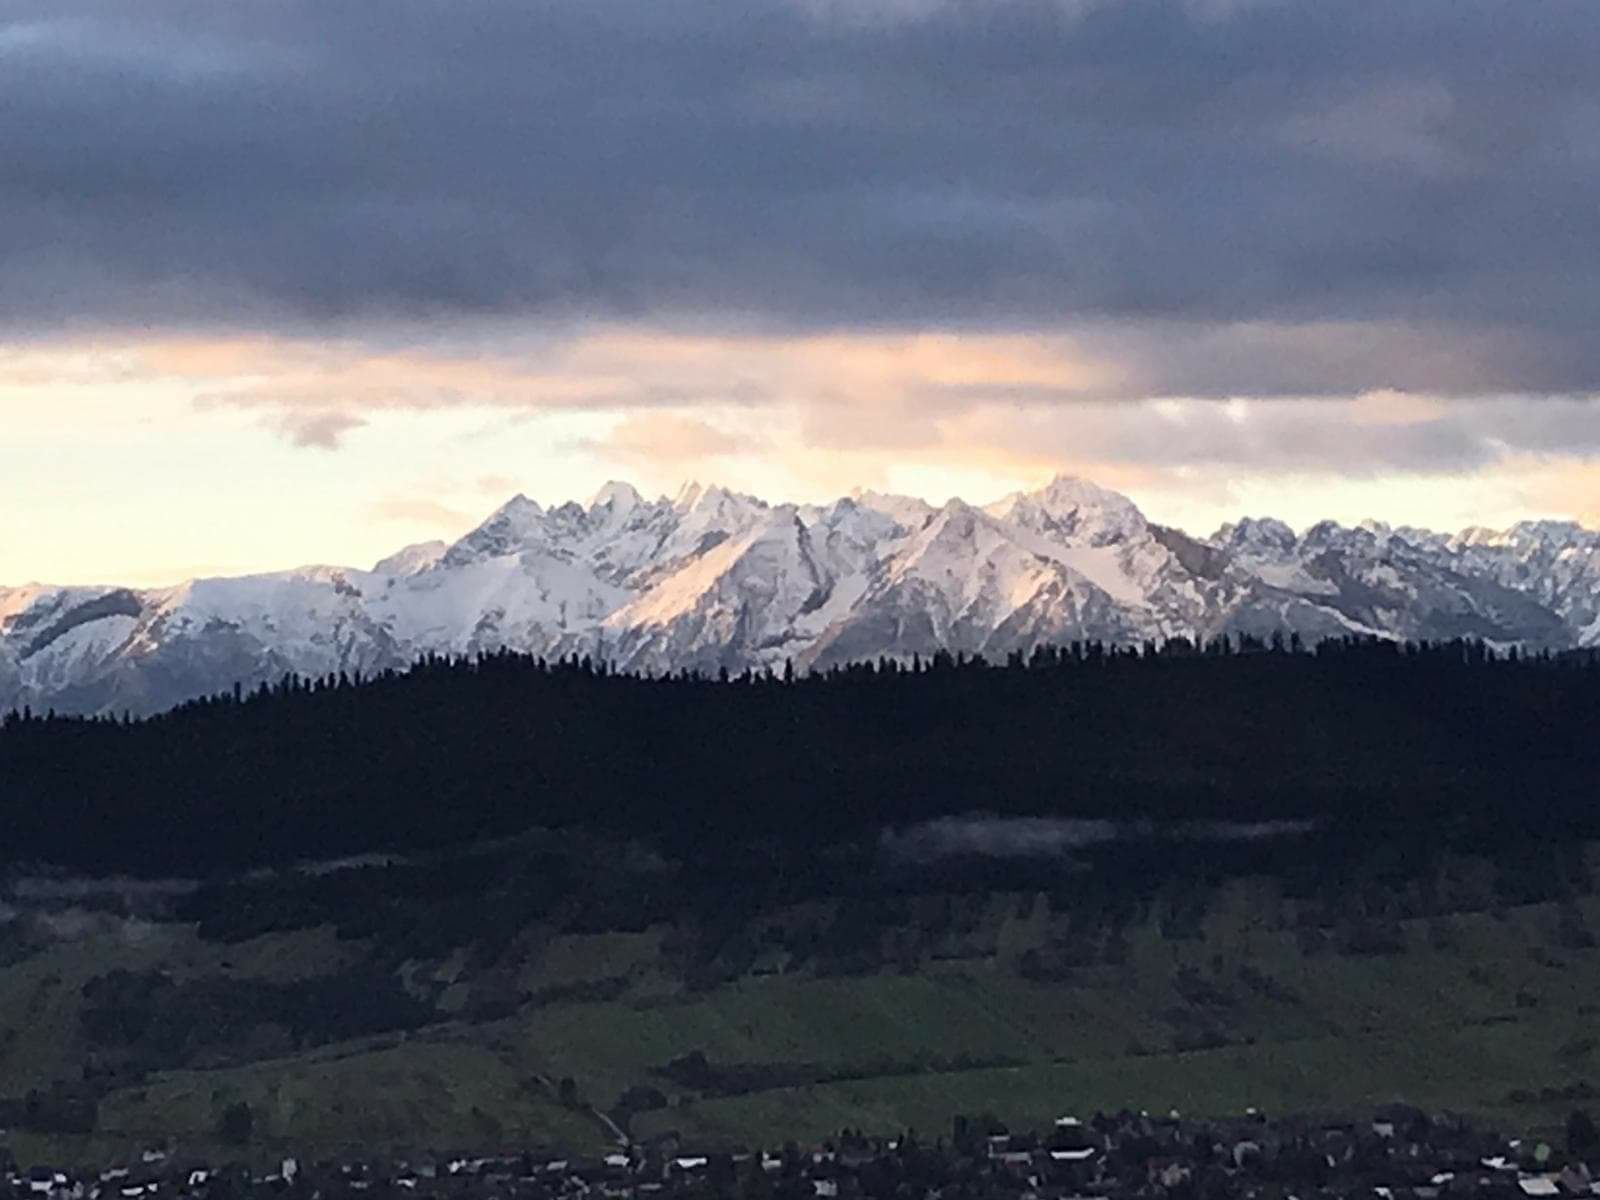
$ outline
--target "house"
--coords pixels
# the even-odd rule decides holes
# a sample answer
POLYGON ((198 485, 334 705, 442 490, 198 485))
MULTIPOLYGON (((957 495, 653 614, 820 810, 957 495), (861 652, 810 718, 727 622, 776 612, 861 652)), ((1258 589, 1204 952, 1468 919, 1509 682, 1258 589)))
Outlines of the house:
POLYGON ((1086 1162, 1097 1154, 1096 1148, 1090 1146, 1076 1149, 1053 1149, 1048 1152, 1051 1160, 1060 1163, 1079 1163, 1086 1162))
POLYGON ((56 1192, 66 1192, 70 1186, 70 1181, 65 1172, 49 1167, 32 1167, 26 1175, 26 1190, 32 1196, 48 1196, 56 1192))
POLYGON ((1585 1195, 1600 1194, 1595 1191, 1595 1184, 1587 1164, 1581 1161, 1564 1166, 1557 1178, 1560 1186, 1571 1195, 1585 1195))

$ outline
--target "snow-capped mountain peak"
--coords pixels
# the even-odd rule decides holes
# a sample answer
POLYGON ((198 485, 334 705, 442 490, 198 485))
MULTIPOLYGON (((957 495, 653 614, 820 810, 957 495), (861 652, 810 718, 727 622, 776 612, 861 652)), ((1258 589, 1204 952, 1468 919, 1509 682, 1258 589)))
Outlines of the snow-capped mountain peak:
POLYGON ((984 509, 991 516, 1069 541, 1090 545, 1105 545, 1139 536, 1148 530, 1144 517, 1127 497, 1075 476, 1059 475, 1037 491, 1015 493, 984 509))
POLYGON ((411 545, 379 561, 372 569, 373 575, 410 576, 429 569, 438 564, 450 548, 449 544, 441 540, 434 540, 411 545))
POLYGON ((1298 540, 1292 528, 1276 518, 1255 518, 1245 517, 1234 523, 1223 525, 1211 539, 1213 543, 1253 557, 1282 558, 1294 553, 1298 540))
POLYGON ((498 522, 515 523, 524 523, 536 520, 545 513, 543 507, 522 493, 518 493, 493 513, 485 524, 493 524, 498 522))
POLYGON ((590 501, 547 508, 519 494, 456 542, 409 546, 365 571, 321 566, 235 579, 205 579, 163 589, 0 587, 0 711, 24 704, 70 711, 157 710, 196 695, 299 673, 402 668, 426 652, 471 653, 507 647, 542 655, 595 654, 633 670, 820 667, 851 659, 951 649, 997 657, 1044 642, 1297 632, 1306 640, 1351 633, 1400 638, 1468 636, 1545 648, 1600 644, 1600 534, 1566 521, 1536 521, 1448 535, 1368 521, 1354 528, 1322 521, 1299 535, 1275 518, 1242 518, 1203 541, 1150 523, 1129 498, 1080 478, 1063 476, 979 508, 957 498, 943 504, 863 490, 823 505, 779 505, 716 486, 688 485, 673 498, 647 499, 627 482, 607 482, 590 501))
POLYGON ((540 504, 519 493, 498 509, 481 525, 451 546, 441 560, 446 566, 460 566, 473 561, 506 556, 520 551, 534 538, 546 532, 547 514, 540 504))
POLYGON ((891 518, 908 530, 917 528, 928 520, 937 509, 923 499, 856 488, 847 496, 858 508, 882 514, 891 518))
POLYGON ((597 491, 587 507, 591 517, 603 509, 613 521, 623 519, 644 503, 643 496, 629 483, 616 481, 609 481, 597 491))
POLYGON ((1128 497, 1078 476, 1066 474, 1058 474, 1042 488, 1031 494, 1044 510, 1059 514, 1086 509, 1137 513, 1136 507, 1128 497))

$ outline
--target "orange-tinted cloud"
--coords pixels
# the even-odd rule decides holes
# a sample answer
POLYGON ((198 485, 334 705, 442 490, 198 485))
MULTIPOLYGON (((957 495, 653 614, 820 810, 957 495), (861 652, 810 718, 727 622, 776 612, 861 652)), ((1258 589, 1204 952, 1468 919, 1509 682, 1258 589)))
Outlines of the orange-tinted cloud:
MULTIPOLYGON (((761 491, 774 474, 810 495, 912 479, 973 493, 1070 469, 1131 489, 1163 480, 1197 494, 1236 478, 1466 476, 1527 456, 1590 466, 1600 460, 1600 403, 1548 398, 1451 398, 1381 386, 1337 397, 1229 398, 1179 391, 1173 364, 1194 366, 1198 383, 1215 383, 1230 346, 1270 348, 1287 362, 1300 354, 1311 367, 1408 352, 1408 334, 1356 325, 1273 326, 1256 323, 1218 331, 1176 329, 1159 370, 1143 357, 1148 345, 1102 329, 1033 334, 970 332, 717 335, 642 327, 601 326, 467 343, 419 338, 413 342, 246 338, 65 345, 0 362, 47 381, 52 361, 72 380, 100 356, 128 377, 196 397, 206 413, 251 413, 296 445, 333 450, 366 422, 373 446, 400 430, 405 413, 469 421, 490 413, 456 476, 496 475, 477 490, 491 500, 530 486, 528 480, 470 458, 513 433, 536 455, 568 455, 568 477, 581 461, 668 490, 691 474, 761 491)), ((464 491, 450 502, 465 510, 464 491)))
POLYGON ((580 440, 580 447, 600 457, 631 465, 646 464, 657 466, 672 465, 692 469, 708 460, 744 454, 761 454, 769 448, 763 439, 755 436, 739 436, 698 417, 672 412, 649 412, 629 415, 605 437, 580 440))
POLYGON ((397 348, 291 341, 236 340, 207 345, 189 342, 141 347, 137 361, 153 375, 189 381, 201 406, 359 412, 460 407, 527 409, 640 409, 702 404, 768 405, 781 403, 959 408, 984 395, 1031 395, 1056 401, 1120 390, 1124 380, 1119 366, 1088 357, 1068 338, 1012 335, 836 335, 809 337, 720 337, 637 330, 601 329, 519 348, 514 343, 491 350, 429 346, 397 348))

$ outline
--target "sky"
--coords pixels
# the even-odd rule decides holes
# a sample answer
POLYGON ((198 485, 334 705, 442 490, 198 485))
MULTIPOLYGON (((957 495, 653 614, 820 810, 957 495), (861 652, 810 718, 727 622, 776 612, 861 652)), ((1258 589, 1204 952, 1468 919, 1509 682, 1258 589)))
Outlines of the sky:
POLYGON ((0 583, 160 582, 321 562, 365 565, 409 542, 460 535, 518 491, 548 503, 585 498, 614 477, 659 494, 700 479, 778 500, 824 500, 860 487, 982 502, 1069 471, 1129 493, 1151 517, 1202 534, 1243 514, 1460 527, 1550 516, 1600 521, 1600 6, 1589 0, 641 0, 10 0, 0 11, 0 583))

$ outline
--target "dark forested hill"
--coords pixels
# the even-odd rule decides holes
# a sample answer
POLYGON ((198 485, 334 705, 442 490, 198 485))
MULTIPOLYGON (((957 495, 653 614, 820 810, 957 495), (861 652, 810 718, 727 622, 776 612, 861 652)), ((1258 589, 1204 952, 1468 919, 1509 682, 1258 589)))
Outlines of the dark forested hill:
POLYGON ((945 1127, 955 1111, 1034 1122, 1064 1110, 1126 1105, 1217 1114, 1260 1103, 1312 1109, 1396 1097, 1547 1124, 1593 1091, 1600 823, 1594 815, 1600 673, 1584 658, 1497 658, 1478 645, 1186 646, 1128 652, 1084 645, 995 666, 949 660, 865 666, 802 678, 647 679, 511 656, 444 662, 370 679, 290 680, 256 694, 226 695, 141 723, 12 715, 0 743, 0 1114, 62 1153, 225 1135, 230 1112, 253 1111, 258 1143, 603 1145, 619 1127, 645 1138, 670 1129, 745 1146, 841 1128, 945 1127))
POLYGON ((1593 787, 1600 764, 1600 671, 1583 659, 1501 659, 1475 644, 1412 646, 1331 642, 1309 653, 1252 646, 1042 649, 1005 667, 942 659, 908 666, 869 664, 798 679, 637 678, 574 660, 555 664, 507 654, 467 661, 426 660, 411 671, 367 679, 286 680, 273 689, 216 697, 146 721, 82 720, 13 713, 0 728, 0 780, 7 858, 142 875, 214 873, 251 865, 461 843, 538 826, 626 836, 692 861, 759 844, 786 861, 810 862, 817 847, 879 838, 883 831, 964 813, 1133 820, 1315 821, 1328 837, 1373 841, 1400 836, 1421 844, 1564 839, 1594 833, 1593 787))

